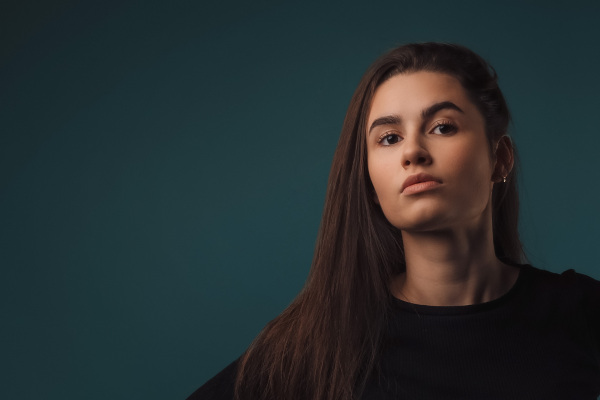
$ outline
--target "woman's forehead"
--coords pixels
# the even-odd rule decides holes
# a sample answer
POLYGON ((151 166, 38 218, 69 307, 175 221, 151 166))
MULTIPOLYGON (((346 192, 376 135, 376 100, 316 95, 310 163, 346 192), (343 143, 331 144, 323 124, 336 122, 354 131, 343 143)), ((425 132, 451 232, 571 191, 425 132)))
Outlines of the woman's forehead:
POLYGON ((467 93, 460 82, 451 75, 443 73, 426 71, 419 71, 394 75, 379 86, 376 91, 372 100, 369 115, 369 122, 381 116, 376 114, 404 114, 409 115, 420 114, 423 109, 434 103, 449 101, 456 103, 462 108, 472 104, 467 93))

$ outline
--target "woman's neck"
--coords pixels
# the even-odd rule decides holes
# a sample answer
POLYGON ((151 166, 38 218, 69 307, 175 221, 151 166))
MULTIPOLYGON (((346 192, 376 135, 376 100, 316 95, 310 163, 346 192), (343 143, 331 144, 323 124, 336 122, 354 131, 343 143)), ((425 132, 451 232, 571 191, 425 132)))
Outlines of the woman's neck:
POLYGON ((411 303, 435 306, 451 306, 475 304, 491 301, 505 294, 514 284, 518 275, 518 268, 502 263, 495 255, 491 225, 484 223, 475 226, 431 232, 416 232, 402 231, 406 263, 406 272, 395 277, 391 283, 391 290, 395 297, 411 303))

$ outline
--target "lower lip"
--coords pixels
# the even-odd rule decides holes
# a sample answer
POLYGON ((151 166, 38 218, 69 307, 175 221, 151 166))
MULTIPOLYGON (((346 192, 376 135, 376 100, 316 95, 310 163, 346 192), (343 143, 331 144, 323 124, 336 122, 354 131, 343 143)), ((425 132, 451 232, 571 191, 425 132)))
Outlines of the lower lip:
POLYGON ((406 195, 418 193, 430 190, 435 188, 441 185, 439 182, 433 181, 425 181, 427 182, 422 182, 411 185, 406 187, 402 192, 402 194, 406 195))

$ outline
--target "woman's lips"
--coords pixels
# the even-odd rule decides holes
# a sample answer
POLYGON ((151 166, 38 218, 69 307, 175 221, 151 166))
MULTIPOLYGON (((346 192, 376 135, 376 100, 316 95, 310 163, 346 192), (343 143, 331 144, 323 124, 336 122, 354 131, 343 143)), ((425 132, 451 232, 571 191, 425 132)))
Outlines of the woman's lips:
POLYGON ((441 183, 434 181, 424 181, 426 182, 421 182, 410 185, 404 188, 404 189, 401 194, 408 195, 423 192, 437 187, 441 185, 441 183))
POLYGON ((410 189, 412 193, 432 188, 442 183, 440 179, 428 174, 424 173, 419 173, 410 176, 405 180, 402 186, 401 193, 405 193, 407 189, 415 185, 415 187, 410 189), (428 184, 426 185, 419 185, 421 184, 428 184))

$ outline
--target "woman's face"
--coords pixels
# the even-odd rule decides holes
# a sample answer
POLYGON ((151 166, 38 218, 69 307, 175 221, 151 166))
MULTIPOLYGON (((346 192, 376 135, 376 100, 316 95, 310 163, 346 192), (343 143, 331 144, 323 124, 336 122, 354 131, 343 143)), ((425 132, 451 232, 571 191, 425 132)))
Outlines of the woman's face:
POLYGON ((368 117, 367 133, 368 171, 375 190, 376 201, 391 224, 405 231, 428 231, 458 228, 462 226, 477 226, 483 218, 491 218, 491 213, 485 213, 486 209, 491 209, 494 163, 490 156, 484 118, 469 98, 459 81, 452 76, 441 73, 422 71, 393 76, 376 90, 368 117), (424 178, 426 182, 406 187, 409 177, 423 173, 432 176, 424 178))

